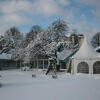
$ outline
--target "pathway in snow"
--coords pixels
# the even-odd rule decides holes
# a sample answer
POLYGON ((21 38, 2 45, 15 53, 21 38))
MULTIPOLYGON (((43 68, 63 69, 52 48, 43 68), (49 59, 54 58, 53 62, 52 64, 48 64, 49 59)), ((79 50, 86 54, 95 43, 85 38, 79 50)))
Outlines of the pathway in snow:
POLYGON ((65 73, 61 73, 59 74, 57 79, 52 79, 52 77, 51 75, 47 75, 47 76, 42 73, 44 72, 37 74, 37 78, 32 78, 32 73, 31 71, 25 72, 17 70, 10 70, 8 71, 0 71, 0 73, 2 76, 0 79, 0 84, 1 82, 2 86, 0 89, 0 100, 100 100, 100 75, 85 75, 79 74, 81 75, 75 75, 73 76, 65 73))

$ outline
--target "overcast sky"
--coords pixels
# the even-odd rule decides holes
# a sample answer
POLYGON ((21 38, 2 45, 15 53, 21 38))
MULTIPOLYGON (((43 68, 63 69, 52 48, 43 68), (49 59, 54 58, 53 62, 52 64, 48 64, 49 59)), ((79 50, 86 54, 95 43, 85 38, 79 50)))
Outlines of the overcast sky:
POLYGON ((79 32, 86 35, 86 36, 90 37, 95 33, 99 31, 100 31, 100 0, 0 0, 0 34, 2 34, 8 29, 13 26, 17 26, 22 32, 28 32, 33 25, 37 25, 37 24, 42 26, 43 28, 47 28, 51 23, 57 19, 61 18, 62 19, 66 21, 69 25, 70 26, 70 30, 73 29, 77 29, 78 31, 79 32))

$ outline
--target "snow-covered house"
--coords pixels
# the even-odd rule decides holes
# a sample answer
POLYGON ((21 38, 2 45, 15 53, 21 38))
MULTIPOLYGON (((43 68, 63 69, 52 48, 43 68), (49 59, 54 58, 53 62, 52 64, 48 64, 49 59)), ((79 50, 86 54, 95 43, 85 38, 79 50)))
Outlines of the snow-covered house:
MULTIPOLYGON (((68 69, 69 66, 70 59, 76 52, 79 49, 79 44, 74 45, 74 41, 75 39, 73 39, 73 42, 70 41, 66 41, 66 42, 60 42, 60 45, 58 47, 60 46, 60 50, 58 50, 58 52, 57 52, 57 58, 58 58, 60 65, 60 68, 63 68, 63 69, 68 69), (63 48, 62 47, 63 47, 63 48)), ((74 38, 73 36, 72 38, 74 38)), ((81 39, 82 40, 82 39, 81 39)), ((59 48, 58 48, 59 49, 59 48)))
POLYGON ((71 72, 72 74, 81 73, 98 74, 100 74, 100 57, 99 53, 95 52, 95 51, 92 47, 88 42, 86 38, 84 38, 84 40, 80 48, 72 58, 72 65, 71 72))
POLYGON ((67 68, 67 62, 68 62, 70 58, 70 54, 71 56, 73 52, 72 50, 63 50, 62 52, 58 52, 57 54, 57 58, 58 58, 60 64, 60 68, 64 68, 63 69, 67 68))
POLYGON ((1 55, 0 53, 0 70, 8 69, 17 68, 18 67, 18 63, 12 60, 11 58, 11 54, 2 53, 1 55))
MULTIPOLYGON (((60 45, 60 44, 64 46, 61 48, 61 47, 59 47, 61 49, 65 47, 65 48, 68 48, 70 44, 69 38, 65 38, 64 41, 63 40, 58 43, 56 43, 55 41, 53 41, 47 45, 42 48, 46 51, 38 50, 36 51, 34 50, 36 53, 33 52, 33 50, 32 50, 32 53, 29 54, 29 52, 27 52, 28 54, 27 55, 26 58, 23 60, 27 62, 30 62, 30 65, 29 66, 34 68, 46 69, 48 67, 48 58, 51 57, 55 58, 55 54, 57 54, 55 52, 58 47, 58 45, 60 45), (30 54, 32 55, 30 56, 30 54), (67 40, 65 41, 65 40, 67 40)), ((30 43, 30 45, 27 47, 27 51, 29 51, 29 49, 28 48, 31 48, 32 45, 33 45, 33 43, 30 43), (32 45, 31 45, 32 44, 32 45)), ((27 64, 29 63, 26 64, 28 66, 27 64)), ((61 67, 62 68, 62 67, 61 67)))
POLYGON ((96 49, 95 47, 95 51, 99 53, 100 53, 100 47, 99 45, 96 49))
POLYGON ((40 54, 39 54, 35 56, 34 57, 34 58, 30 60, 30 67, 33 68, 46 69, 48 66, 48 56, 40 54))

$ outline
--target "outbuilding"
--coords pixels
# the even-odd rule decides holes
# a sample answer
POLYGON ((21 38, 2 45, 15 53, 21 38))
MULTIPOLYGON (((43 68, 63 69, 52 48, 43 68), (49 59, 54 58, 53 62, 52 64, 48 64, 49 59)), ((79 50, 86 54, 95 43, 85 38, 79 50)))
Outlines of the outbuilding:
POLYGON ((84 38, 83 42, 80 48, 72 58, 72 62, 71 73, 74 74, 79 73, 94 74, 100 74, 100 54, 96 52, 95 51, 92 47, 91 44, 90 45, 86 38, 84 38))

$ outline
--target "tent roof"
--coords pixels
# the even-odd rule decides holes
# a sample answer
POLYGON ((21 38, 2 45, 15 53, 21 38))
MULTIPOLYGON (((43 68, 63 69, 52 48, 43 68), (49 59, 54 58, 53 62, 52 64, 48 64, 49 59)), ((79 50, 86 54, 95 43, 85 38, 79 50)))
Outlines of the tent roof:
POLYGON ((11 54, 2 53, 1 55, 0 53, 0 59, 11 59, 11 54))
POLYGON ((73 57, 74 58, 79 59, 92 58, 98 58, 99 57, 98 53, 96 53, 94 49, 93 49, 91 45, 88 44, 90 43, 88 43, 86 38, 84 38, 84 40, 80 48, 73 57))

